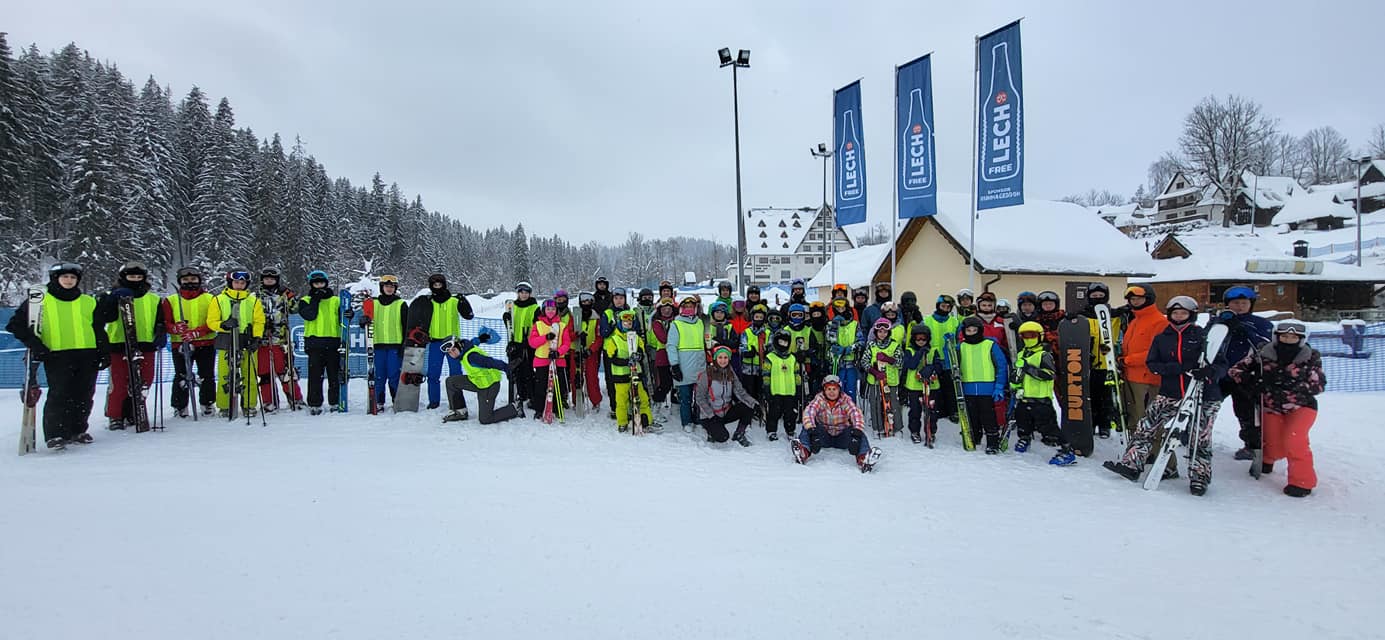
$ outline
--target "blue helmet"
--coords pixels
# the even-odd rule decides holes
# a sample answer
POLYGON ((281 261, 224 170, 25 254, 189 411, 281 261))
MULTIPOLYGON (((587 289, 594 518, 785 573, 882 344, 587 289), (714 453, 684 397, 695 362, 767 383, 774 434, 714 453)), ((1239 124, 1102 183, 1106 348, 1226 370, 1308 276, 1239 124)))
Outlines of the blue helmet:
POLYGON ((1246 286, 1234 286, 1227 289, 1223 296, 1224 302, 1228 302, 1239 299, 1246 299, 1253 302, 1257 300, 1257 295, 1254 290, 1246 286))
POLYGON ((482 326, 478 331, 475 342, 478 344, 486 344, 495 341, 496 337, 496 333, 488 327, 482 326))
POLYGON ((313 270, 308 273, 307 280, 310 283, 315 280, 330 281, 325 271, 319 270, 313 270))
POLYGON ((716 301, 711 304, 709 308, 709 315, 719 310, 728 315, 730 314, 728 305, 723 301, 716 301))

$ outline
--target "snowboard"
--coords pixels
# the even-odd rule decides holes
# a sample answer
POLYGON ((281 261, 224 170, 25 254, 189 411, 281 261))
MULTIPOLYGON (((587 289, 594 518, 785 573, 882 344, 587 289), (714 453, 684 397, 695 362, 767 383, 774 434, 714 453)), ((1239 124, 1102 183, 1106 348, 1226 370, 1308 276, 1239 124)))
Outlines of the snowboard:
MULTIPOLYGON (((1188 441, 1195 444, 1197 440, 1197 434, 1189 431, 1197 427, 1203 395, 1204 382, 1194 379, 1187 387, 1176 411, 1174 418, 1166 424, 1163 430, 1163 440, 1158 448, 1159 453, 1155 461, 1147 467, 1148 471, 1142 485, 1145 490, 1157 489, 1169 458, 1186 433, 1188 441)), ((1228 332, 1227 326, 1221 324, 1214 324, 1207 331, 1203 353, 1199 360, 1199 366, 1206 365, 1214 361, 1220 353, 1228 332)))
POLYGON ((1057 366, 1059 373, 1060 428, 1067 443, 1078 455, 1089 456, 1093 453, 1094 436, 1092 408, 1089 402, 1091 342, 1090 327, 1086 316, 1060 320, 1058 331, 1057 366))
POLYGON ((422 335, 422 345, 417 336, 411 336, 404 349, 401 367, 400 381, 393 405, 395 412, 418 412, 420 390, 424 375, 424 369, 426 365, 427 335, 420 328, 413 331, 422 335))
MULTIPOLYGON (((37 433, 37 406, 41 393, 37 378, 38 362, 33 356, 32 351, 27 351, 25 361, 25 381, 21 393, 24 405, 21 424, 21 429, 18 452, 20 456, 36 451, 37 433)), ((27 292, 28 328, 38 339, 44 291, 42 287, 30 287, 27 292)))
POLYGON ((127 371, 128 395, 136 433, 144 433, 150 430, 149 416, 145 399, 142 371, 143 352, 138 349, 136 325, 133 298, 121 295, 117 300, 119 316, 124 335, 124 352, 127 371))

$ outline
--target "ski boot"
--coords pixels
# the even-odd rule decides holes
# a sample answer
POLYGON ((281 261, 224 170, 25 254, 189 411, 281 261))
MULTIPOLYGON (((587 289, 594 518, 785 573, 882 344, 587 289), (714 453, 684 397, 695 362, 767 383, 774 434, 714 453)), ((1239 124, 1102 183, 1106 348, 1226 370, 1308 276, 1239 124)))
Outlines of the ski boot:
POLYGON ((1030 438, 1026 438, 1022 437, 1022 438, 1017 439, 1016 443, 1013 448, 1014 452, 1019 453, 1025 453, 1028 449, 1031 443, 1030 438))
POLYGON ((430 403, 425 407, 429 410, 434 410, 440 407, 440 403, 434 402, 435 403, 430 403))
POLYGON ((640 416, 641 423, 646 433, 660 433, 663 429, 662 423, 652 420, 649 415, 641 413, 640 416))
POLYGON ((625 433, 629 431, 629 427, 627 422, 627 424, 618 424, 617 429, 618 433, 625 433))
POLYGON ((1171 480, 1178 479, 1180 476, 1178 471, 1176 467, 1171 468, 1166 468, 1161 476, 1161 480, 1171 480))
POLYGON ((465 409, 461 410, 453 410, 442 418, 443 423, 464 421, 469 418, 465 409))
POLYGON ((229 419, 230 417, 230 410, 219 410, 218 413, 219 417, 229 419))
POLYGON ((523 402, 517 401, 511 405, 516 411, 517 417, 521 418, 525 417, 523 402))
POLYGON ((616 416, 615 409, 612 407, 608 412, 608 419, 615 420, 616 416))
POLYGON ((808 447, 804 446, 801 441, 794 439, 791 442, 791 451, 795 460, 799 464, 805 464, 812 454, 808 447))
POLYGON ((69 439, 69 442, 75 442, 79 444, 91 444, 95 439, 88 433, 83 432, 69 439))
POLYGON ((1103 467, 1123 477, 1132 482, 1139 482, 1140 471, 1116 461, 1107 461, 1103 463, 1103 467))
POLYGON ((255 417, 257 414, 257 409, 254 407, 247 407, 243 409, 243 415, 249 418, 255 417))
POLYGON ((1097 434, 1100 439, 1109 439, 1111 436, 1111 429, 1108 427, 1100 427, 1097 434))
POLYGON ((201 406, 202 415, 209 417, 215 414, 216 409, 214 404, 205 404, 201 406))
POLYGON ((744 429, 742 428, 736 430, 732 438, 737 443, 744 447, 749 447, 751 444, 747 437, 744 429))
POLYGON ((108 422, 108 431, 126 430, 127 424, 125 420, 121 418, 111 418, 108 422))
POLYGON ((1300 498, 1306 497, 1310 495, 1312 490, 1310 489, 1300 487, 1293 485, 1286 485, 1283 490, 1284 494, 1291 497, 1300 498))
POLYGON ((56 438, 50 438, 46 440, 46 445, 48 449, 63 450, 66 446, 66 441, 62 438, 54 437, 56 438))
POLYGON ((1201 481, 1195 480, 1190 481, 1189 489, 1191 494, 1195 496, 1205 496, 1207 489, 1207 484, 1201 481))
POLYGON ((999 452, 999 448, 994 445, 989 445, 984 448, 984 453, 987 455, 997 455, 999 452))
POLYGON ((910 435, 911 442, 914 444, 919 444, 923 442, 923 438, 920 432, 911 432, 910 435))
POLYGON ((868 473, 872 471, 874 466, 878 461, 882 452, 878 447, 873 447, 866 453, 860 454, 855 457, 859 468, 862 473, 868 473))
POLYGON ((1059 450, 1049 461, 1049 465, 1060 466, 1069 466, 1076 463, 1076 456, 1072 451, 1066 450, 1059 450))
MULTIPOLYGON (((1273 463, 1262 463, 1260 467, 1260 471, 1261 475, 1269 474, 1273 472, 1273 463)), ((1252 468, 1251 475, 1255 475, 1252 468)))
POLYGON ((1255 459, 1253 453, 1250 449, 1243 447, 1235 452, 1234 457, 1235 460, 1248 461, 1255 459))
POLYGON ((767 440, 771 442, 777 441, 779 440, 779 436, 777 431, 768 431, 767 434, 767 440))
POLYGON ((190 417, 190 411, 186 408, 175 408, 175 416, 179 418, 186 419, 190 417))
POLYGON ((315 416, 321 415, 323 413, 323 409, 319 406, 313 406, 309 408, 310 415, 315 416))

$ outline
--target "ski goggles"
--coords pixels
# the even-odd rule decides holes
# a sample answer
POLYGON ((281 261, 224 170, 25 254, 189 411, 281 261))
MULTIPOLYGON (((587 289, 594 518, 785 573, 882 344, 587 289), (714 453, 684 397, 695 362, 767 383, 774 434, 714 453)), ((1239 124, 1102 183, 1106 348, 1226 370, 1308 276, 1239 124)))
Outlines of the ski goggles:
POLYGON ((399 278, 394 275, 381 275, 378 282, 382 285, 387 284, 391 284, 397 286, 399 282, 399 278))
POLYGON ((1125 290, 1124 297, 1127 299, 1131 297, 1142 297, 1149 298, 1149 294, 1148 289, 1142 286, 1135 285, 1129 287, 1125 290))
POLYGON ((233 271, 228 274, 228 279, 233 280, 248 281, 250 278, 250 273, 247 271, 233 271))
POLYGON ((1023 331, 1018 333, 1018 336, 1022 339, 1038 339, 1042 338, 1043 334, 1042 332, 1030 331, 1023 331))
POLYGON ((1275 335, 1284 334, 1292 334, 1297 335, 1303 338, 1307 338, 1307 331, 1306 327, 1303 323, 1295 321, 1283 321, 1278 324, 1274 330, 1275 335))
POLYGON ((67 273, 72 273, 80 276, 84 270, 78 263, 67 263, 54 264, 50 269, 50 272, 58 274, 67 273))
POLYGON ((806 318, 806 314, 803 312, 791 312, 788 316, 790 320, 796 320, 801 321, 806 318))
POLYGON ((529 285, 525 284, 526 285, 521 285, 516 287, 516 292, 521 293, 532 294, 532 289, 529 285))

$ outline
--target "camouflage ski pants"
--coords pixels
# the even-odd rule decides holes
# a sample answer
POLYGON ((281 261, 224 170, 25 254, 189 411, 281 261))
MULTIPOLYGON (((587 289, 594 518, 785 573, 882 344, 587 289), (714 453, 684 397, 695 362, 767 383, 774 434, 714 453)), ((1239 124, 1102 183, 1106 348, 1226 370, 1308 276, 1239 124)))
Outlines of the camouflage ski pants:
MULTIPOLYGON (((1157 455, 1157 449, 1163 439, 1164 427, 1175 417, 1180 399, 1161 396, 1155 398, 1149 405, 1143 419, 1136 425, 1127 449, 1121 459, 1122 464, 1135 469, 1143 469, 1145 461, 1152 455, 1157 455)), ((1211 438, 1212 428, 1221 405, 1221 401, 1203 401, 1193 427, 1197 437, 1189 440, 1189 446, 1195 446, 1195 452, 1189 464, 1189 479, 1210 483, 1212 463, 1211 438)), ((1169 464, 1174 465, 1172 455, 1169 464)))

